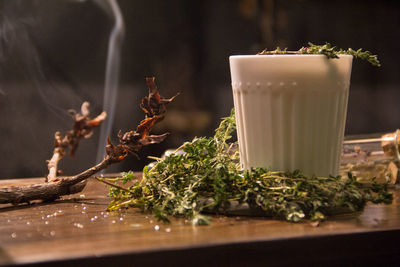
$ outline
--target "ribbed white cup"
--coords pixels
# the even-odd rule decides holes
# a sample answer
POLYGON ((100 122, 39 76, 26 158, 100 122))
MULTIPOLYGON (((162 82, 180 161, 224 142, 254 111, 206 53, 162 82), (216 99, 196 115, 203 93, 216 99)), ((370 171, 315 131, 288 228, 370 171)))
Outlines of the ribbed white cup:
POLYGON ((308 174, 314 174, 320 176, 337 175, 339 170, 340 158, 345 126, 352 62, 352 56, 343 55, 338 59, 328 59, 323 55, 254 55, 252 56, 230 56, 230 64, 240 155, 243 168, 262 167, 282 171, 299 169, 308 174))

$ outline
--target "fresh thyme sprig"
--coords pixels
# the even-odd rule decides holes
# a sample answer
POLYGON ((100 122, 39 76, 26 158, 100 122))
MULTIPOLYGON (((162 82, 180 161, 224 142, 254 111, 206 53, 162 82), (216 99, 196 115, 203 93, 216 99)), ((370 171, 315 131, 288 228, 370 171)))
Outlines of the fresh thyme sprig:
POLYGON ((380 67, 381 65, 377 57, 377 55, 373 55, 370 51, 363 51, 362 49, 354 50, 350 48, 346 50, 342 49, 338 49, 337 47, 333 46, 329 43, 325 43, 324 45, 316 45, 310 42, 309 42, 307 47, 303 47, 297 51, 288 51, 286 48, 282 50, 279 46, 275 50, 269 51, 266 49, 257 54, 260 55, 295 54, 322 54, 330 58, 339 58, 339 55, 351 55, 355 58, 359 58, 360 59, 368 62, 374 66, 380 67))
POLYGON ((269 216, 280 217, 290 221, 297 222, 304 218, 309 218, 317 221, 324 220, 328 214, 342 210, 353 211, 361 211, 369 200, 374 203, 392 203, 392 194, 387 191, 386 185, 374 183, 368 187, 363 186, 350 173, 348 177, 326 177, 306 176, 299 171, 289 172, 272 171, 259 168, 248 171, 241 170, 236 143, 227 143, 236 127, 233 111, 230 117, 223 119, 214 136, 209 138, 202 137, 186 143, 181 148, 185 153, 175 153, 159 160, 153 168, 144 167, 142 180, 134 182, 132 186, 124 188, 129 181, 134 180, 132 172, 123 173, 122 177, 113 179, 97 178, 110 186, 109 194, 113 199, 109 205, 109 210, 116 210, 123 207, 137 207, 144 211, 152 211, 158 219, 168 222, 170 216, 180 216, 192 220, 193 224, 210 224, 210 218, 204 215, 204 211, 225 213, 233 201, 247 204, 249 209, 269 216))

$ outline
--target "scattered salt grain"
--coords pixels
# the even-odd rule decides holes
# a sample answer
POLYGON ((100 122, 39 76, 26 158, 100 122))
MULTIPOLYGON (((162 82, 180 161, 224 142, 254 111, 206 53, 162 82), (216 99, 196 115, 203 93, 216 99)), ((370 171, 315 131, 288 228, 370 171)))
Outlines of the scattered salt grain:
POLYGON ((81 224, 79 223, 78 223, 74 223, 74 226, 81 229, 85 227, 81 224))

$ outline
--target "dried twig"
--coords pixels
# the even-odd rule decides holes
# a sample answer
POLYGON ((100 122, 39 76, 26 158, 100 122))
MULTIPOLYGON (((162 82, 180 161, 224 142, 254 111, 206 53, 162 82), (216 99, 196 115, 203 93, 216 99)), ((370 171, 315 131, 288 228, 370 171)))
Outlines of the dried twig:
POLYGON ((90 106, 89 102, 84 102, 81 107, 81 113, 79 113, 74 110, 69 110, 70 115, 74 117, 74 123, 72 129, 66 133, 64 137, 62 137, 61 133, 57 131, 55 134, 55 139, 53 155, 51 159, 47 161, 47 164, 49 172, 48 176, 46 178, 46 182, 51 182, 56 180, 59 173, 58 166, 59 161, 65 156, 67 148, 69 151, 69 155, 73 156, 79 144, 80 139, 84 138, 86 139, 91 137, 93 133, 93 128, 100 125, 102 121, 106 120, 107 115, 105 111, 104 111, 94 119, 89 118, 90 112, 89 108, 90 106))
MULTIPOLYGON (((82 185, 86 179, 98 172, 106 168, 110 165, 121 161, 129 154, 135 155, 140 150, 142 146, 161 142, 167 137, 168 133, 160 135, 149 135, 151 128, 164 117, 166 109, 165 105, 171 102, 175 98, 166 99, 160 96, 158 92, 153 78, 145 78, 149 89, 149 95, 142 100, 141 107, 146 114, 146 118, 142 120, 136 130, 127 132, 123 134, 119 133, 119 145, 113 145, 108 139, 107 141, 105 158, 98 164, 77 175, 68 177, 61 177, 50 182, 26 186, 16 186, 4 188, 0 188, 0 204, 9 203, 17 204, 27 202, 34 200, 52 200, 64 195, 78 192, 83 189, 82 185)), ((87 115, 82 109, 82 115, 87 115)), ((72 146, 72 152, 75 146, 72 146)))

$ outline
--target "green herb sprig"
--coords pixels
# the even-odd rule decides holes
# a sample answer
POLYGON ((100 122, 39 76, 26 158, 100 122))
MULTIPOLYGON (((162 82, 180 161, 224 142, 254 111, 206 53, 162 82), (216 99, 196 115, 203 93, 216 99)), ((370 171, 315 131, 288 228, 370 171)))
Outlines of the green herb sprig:
POLYGON ((245 171, 240 168, 238 150, 234 147, 238 144, 228 142, 235 127, 234 112, 230 116, 223 119, 214 136, 209 138, 204 137, 196 138, 182 145, 183 153, 175 153, 168 156, 164 159, 159 159, 153 168, 144 167, 142 180, 134 182, 132 186, 124 188, 127 183, 135 179, 131 172, 123 173, 122 177, 111 179, 97 178, 110 186, 109 196, 113 198, 109 205, 109 210, 115 210, 125 207, 136 207, 144 211, 153 212, 158 219, 167 222, 170 216, 180 216, 191 220, 194 225, 210 224, 210 218, 204 215, 204 211, 225 213, 233 202, 246 203, 251 210, 270 216, 282 218, 296 223, 306 217, 314 221, 325 220, 328 214, 342 210, 351 211, 362 211, 368 201, 375 203, 392 203, 392 194, 387 191, 387 185, 375 183, 368 187, 363 186, 356 178, 350 174, 346 177, 321 177, 304 175, 300 171, 288 172, 272 171, 260 168, 245 171))
POLYGON ((337 48, 338 47, 333 46, 329 43, 325 43, 324 45, 316 45, 310 42, 309 42, 307 47, 303 47, 296 51, 288 51, 286 48, 282 50, 279 46, 275 50, 269 51, 266 49, 257 54, 260 55, 268 55, 291 54, 322 54, 332 59, 339 58, 339 55, 351 55, 356 58, 369 62, 372 66, 380 67, 381 65, 378 59, 377 55, 373 55, 370 51, 363 51, 362 49, 354 50, 350 48, 346 50, 337 48))

